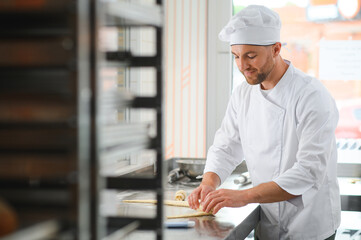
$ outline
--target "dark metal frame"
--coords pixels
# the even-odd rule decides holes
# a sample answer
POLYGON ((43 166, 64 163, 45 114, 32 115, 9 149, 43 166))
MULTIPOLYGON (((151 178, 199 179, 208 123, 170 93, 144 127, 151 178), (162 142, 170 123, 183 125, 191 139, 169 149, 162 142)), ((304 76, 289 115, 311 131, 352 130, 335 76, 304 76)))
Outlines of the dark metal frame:
MULTIPOLYGON (((134 57, 131 52, 106 52, 103 60, 98 48, 96 40, 98 35, 98 30, 101 23, 106 22, 106 17, 99 1, 92 0, 90 14, 91 62, 90 66, 91 72, 91 87, 92 91, 91 112, 91 167, 92 171, 91 180, 91 197, 92 201, 91 206, 91 219, 92 239, 101 239, 106 236, 109 232, 115 232, 112 234, 119 234, 119 231, 129 233, 135 229, 154 230, 158 240, 163 239, 163 181, 164 177, 163 158, 163 133, 162 128, 163 124, 163 103, 162 99, 163 91, 162 61, 163 53, 163 27, 140 22, 134 25, 134 21, 129 22, 124 19, 120 19, 110 25, 121 27, 137 27, 141 26, 154 27, 156 30, 156 55, 151 57, 134 57), (148 149, 154 149, 156 152, 156 167, 157 171, 154 178, 104 177, 99 176, 99 165, 101 145, 99 139, 102 124, 99 120, 101 107, 99 96, 99 90, 98 86, 100 81, 99 77, 98 68, 103 61, 117 66, 136 67, 154 67, 156 70, 156 88, 157 92, 155 97, 136 97, 131 101, 121 104, 122 107, 126 106, 133 108, 150 108, 156 110, 157 134, 153 139, 149 138, 148 149), (108 217, 104 218, 99 211, 99 193, 104 189, 112 189, 151 190, 155 192, 157 201, 156 215, 155 219, 143 218, 115 217, 108 217)), ((157 0, 157 5, 161 6, 163 1, 157 0)))
MULTIPOLYGON (((50 169, 56 176, 33 178, 33 172, 28 175, 12 167, 14 178, 4 171, 0 178, 0 196, 5 199, 19 211, 39 211, 55 218, 39 225, 35 220, 29 228, 49 235, 55 232, 59 233, 54 239, 65 239, 96 240, 103 239, 110 230, 115 230, 113 237, 124 236, 136 229, 156 230, 157 239, 162 239, 163 225, 163 146, 162 123, 163 119, 162 84, 162 26, 134 21, 114 21, 117 26, 135 27, 144 26, 156 28, 156 57, 135 57, 129 52, 111 52, 104 54, 99 52, 97 40, 100 23, 105 22, 104 12, 100 1, 94 0, 45 0, 43 8, 33 11, 20 4, 16 8, 4 10, 4 6, 13 4, 11 0, 0 7, 0 26, 3 30, 0 34, 0 48, 7 50, 5 44, 11 47, 9 56, 3 55, 0 60, 0 100, 10 102, 22 95, 43 103, 50 99, 60 101, 69 112, 69 116, 42 121, 32 119, 25 121, 20 118, 16 120, 0 119, 0 166, 9 166, 15 162, 19 164, 29 163, 34 167, 42 167, 41 163, 45 158, 47 163, 56 162, 65 169, 50 169), (104 178, 99 175, 102 143, 100 137, 103 132, 100 117, 102 108, 100 94, 98 69, 104 61, 121 66, 136 67, 152 67, 156 68, 157 92, 156 97, 138 97, 117 102, 120 108, 150 108, 156 110, 157 134, 155 138, 138 137, 142 131, 129 143, 123 141, 115 149, 121 153, 126 152, 129 146, 135 146, 131 150, 154 149, 157 155, 156 167, 157 171, 155 178, 149 179, 121 177, 117 178, 112 177, 104 178), (156 219, 115 217, 106 218, 101 216, 99 208, 100 202, 99 192, 103 189, 146 189, 156 192, 157 201, 156 219), (32 54, 32 61, 19 58, 20 51, 13 55, 11 51, 18 51, 10 40, 21 41, 26 45, 31 44, 42 51, 32 54), (52 40, 50 45, 45 41, 47 37, 52 40), (6 141, 11 136, 10 143, 6 141)), ((21 230, 9 237, 17 240, 25 232, 21 230)), ((40 105, 35 105, 32 110, 46 111, 40 105)), ((156 5, 161 6, 162 2, 158 0, 156 5)))
POLYGON ((41 104, 56 99, 58 105, 69 111, 69 115, 65 115, 60 118, 49 118, 45 121, 30 117, 26 121, 22 118, 14 119, 0 119, 0 155, 1 167, 19 164, 17 169, 24 169, 23 164, 34 167, 33 172, 17 170, 12 166, 13 175, 5 174, 0 176, 0 196, 11 204, 19 215, 19 223, 26 222, 26 226, 21 225, 17 232, 9 236, 9 239, 25 239, 33 239, 42 234, 43 239, 90 239, 89 208, 90 197, 89 190, 89 155, 90 147, 89 140, 90 126, 89 101, 90 97, 89 78, 89 4, 87 0, 71 0, 57 1, 47 0, 30 6, 26 1, 17 2, 9 1, 0 6, 0 44, 3 49, 9 50, 8 55, 4 53, 0 59, 0 96, 7 104, 20 99, 26 101, 35 99, 40 105, 31 105, 31 112, 46 111, 41 104), (60 166, 65 169, 45 169, 41 164, 43 160, 50 164, 57 162, 55 166, 60 166), (21 49, 27 49, 30 53, 26 61, 21 58, 21 49), (12 143, 8 145, 4 139, 7 135, 12 136, 12 143), (55 132, 66 133, 63 137, 54 135, 55 132), (45 215, 40 217, 41 221, 36 217, 40 213, 45 215), (30 46, 35 46, 39 51, 34 51, 30 46), (15 134, 19 139, 13 139, 15 134), (11 49, 5 49, 10 45, 11 49), (57 137, 62 141, 57 141, 57 137))

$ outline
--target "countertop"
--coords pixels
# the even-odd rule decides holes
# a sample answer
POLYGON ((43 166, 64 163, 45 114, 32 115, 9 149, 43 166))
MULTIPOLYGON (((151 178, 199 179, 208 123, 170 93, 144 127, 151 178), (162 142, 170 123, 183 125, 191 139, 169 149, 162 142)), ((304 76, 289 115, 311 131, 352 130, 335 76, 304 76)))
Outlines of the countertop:
MULTIPOLYGON (((174 240, 181 239, 203 239, 208 240, 231 239, 244 239, 254 227, 258 221, 259 211, 258 204, 251 204, 240 208, 223 208, 214 216, 196 217, 185 219, 166 219, 166 216, 172 216, 197 212, 190 208, 167 206, 164 207, 165 216, 163 221, 184 221, 189 220, 195 222, 195 228, 179 229, 172 229, 164 228, 164 239, 170 239, 174 240)), ((156 214, 156 208, 154 204, 123 203, 122 200, 129 199, 155 199, 155 193, 147 191, 121 191, 123 192, 108 191, 103 194, 103 199, 102 212, 108 215, 115 215, 131 217, 146 217, 153 218, 156 214)), ((166 200, 173 200, 176 191, 182 189, 186 191, 188 197, 195 187, 184 186, 178 183, 170 184, 166 183, 164 195, 166 200)), ((155 231, 135 231, 126 238, 127 240, 138 239, 146 240, 151 239, 156 239, 155 231)), ((240 175, 234 172, 220 188, 237 189, 245 189, 251 187, 251 185, 240 187, 234 184, 233 180, 240 175)))

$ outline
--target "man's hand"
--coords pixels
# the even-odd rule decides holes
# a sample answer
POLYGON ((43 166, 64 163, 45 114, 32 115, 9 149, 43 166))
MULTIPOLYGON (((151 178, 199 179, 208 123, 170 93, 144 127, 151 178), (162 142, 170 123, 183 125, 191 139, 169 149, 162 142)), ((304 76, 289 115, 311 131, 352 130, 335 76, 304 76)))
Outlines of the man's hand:
POLYGON ((204 174, 203 179, 201 185, 194 190, 188 197, 188 202, 191 208, 196 210, 197 209, 198 209, 200 204, 199 199, 201 203, 204 202, 204 201, 206 197, 210 192, 215 191, 217 187, 220 183, 220 179, 217 174, 216 174, 212 172, 208 172, 204 174))
POLYGON ((188 197, 188 201, 189 205, 192 209, 196 210, 198 209, 200 204, 199 201, 204 202, 205 199, 207 195, 208 194, 213 191, 215 191, 216 187, 215 189, 214 187, 207 185, 202 184, 194 190, 188 197))
POLYGON ((213 214, 217 213, 221 208, 226 207, 241 207, 246 205, 250 203, 270 203, 283 201, 291 199, 298 196, 289 193, 284 190, 275 183, 276 182, 270 181, 272 182, 262 183, 255 187, 249 189, 243 190, 237 190, 221 189, 211 192, 206 196, 205 200, 202 205, 203 211, 208 212, 213 209, 213 214))
POLYGON ((213 191, 208 194, 205 199, 202 206, 204 212, 208 212, 212 210, 213 210, 213 214, 216 214, 221 208, 226 207, 240 207, 244 206, 248 204, 249 203, 245 201, 247 192, 243 190, 236 190, 222 189, 218 189, 220 190, 213 191))

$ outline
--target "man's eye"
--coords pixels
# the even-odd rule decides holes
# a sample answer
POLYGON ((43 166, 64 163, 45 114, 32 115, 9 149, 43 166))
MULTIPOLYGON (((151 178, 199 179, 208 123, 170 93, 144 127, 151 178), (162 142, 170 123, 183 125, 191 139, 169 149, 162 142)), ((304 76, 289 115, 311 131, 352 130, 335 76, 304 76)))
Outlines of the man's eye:
POLYGON ((234 58, 236 59, 240 58, 238 56, 234 55, 234 58))
POLYGON ((248 58, 253 59, 258 55, 254 55, 252 56, 248 56, 248 58))

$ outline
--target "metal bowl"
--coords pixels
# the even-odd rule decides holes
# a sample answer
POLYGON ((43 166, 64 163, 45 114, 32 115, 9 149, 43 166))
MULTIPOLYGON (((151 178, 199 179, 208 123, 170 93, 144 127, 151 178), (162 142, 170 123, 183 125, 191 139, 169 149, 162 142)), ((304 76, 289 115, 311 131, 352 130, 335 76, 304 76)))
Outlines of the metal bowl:
POLYGON ((191 178, 195 178, 199 176, 203 175, 204 167, 205 167, 206 159, 181 159, 176 161, 181 171, 183 171, 185 175, 191 178))

